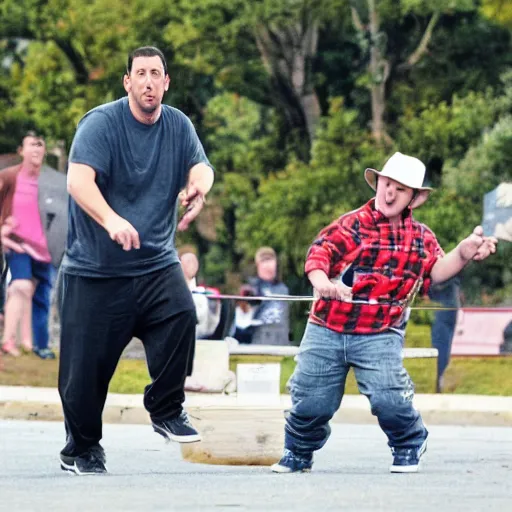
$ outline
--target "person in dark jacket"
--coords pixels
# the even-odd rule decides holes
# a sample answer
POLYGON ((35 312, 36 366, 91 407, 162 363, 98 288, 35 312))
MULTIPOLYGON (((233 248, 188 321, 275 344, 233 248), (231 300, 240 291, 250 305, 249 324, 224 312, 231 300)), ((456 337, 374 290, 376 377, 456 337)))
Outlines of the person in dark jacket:
MULTIPOLYGON (((289 345, 289 303, 281 300, 263 300, 257 306, 253 301, 254 312, 252 320, 250 343, 264 345, 289 345)), ((272 297, 274 295, 289 295, 289 288, 278 279, 277 266, 277 256, 275 250, 270 247, 261 247, 256 251, 255 258, 257 276, 251 278, 247 281, 256 296, 272 297)))

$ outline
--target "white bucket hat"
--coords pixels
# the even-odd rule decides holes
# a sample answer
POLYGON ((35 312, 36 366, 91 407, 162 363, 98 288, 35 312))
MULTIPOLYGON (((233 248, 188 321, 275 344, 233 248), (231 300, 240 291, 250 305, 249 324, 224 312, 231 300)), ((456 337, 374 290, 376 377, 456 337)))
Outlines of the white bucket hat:
POLYGON ((411 208, 416 208, 422 205, 427 199, 433 188, 423 186, 426 168, 424 164, 419 159, 397 152, 389 158, 380 172, 371 168, 365 169, 365 178, 370 187, 375 191, 378 176, 384 176, 394 180, 410 188, 414 189, 418 192, 411 204, 411 208))

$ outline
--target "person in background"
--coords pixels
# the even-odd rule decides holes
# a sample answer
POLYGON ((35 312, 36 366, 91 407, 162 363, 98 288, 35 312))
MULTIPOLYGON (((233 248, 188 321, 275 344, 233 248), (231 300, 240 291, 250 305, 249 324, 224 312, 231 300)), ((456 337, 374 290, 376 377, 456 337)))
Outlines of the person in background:
MULTIPOLYGON (((2 326, 3 328, 4 318, 5 290, 6 284, 6 275, 7 273, 6 268, 7 268, 3 257, 3 253, 0 252, 1 269, 0 280, 0 326, 2 326)), ((0 371, 2 371, 4 367, 2 357, 2 352, 0 349, 0 371)))
POLYGON ((431 338, 432 346, 438 350, 437 365, 436 393, 442 393, 443 387, 444 373, 448 366, 450 361, 452 343, 455 332, 458 311, 461 307, 460 288, 460 276, 455 276, 447 281, 432 285, 429 291, 429 298, 433 301, 440 304, 441 307, 448 308, 445 310, 435 311, 434 320, 431 327, 431 338))
MULTIPOLYGON (((199 261, 196 255, 192 250, 184 249, 179 256, 184 275, 192 295, 196 309, 197 320, 196 335, 196 340, 219 340, 223 338, 214 336, 221 322, 222 302, 208 297, 208 295, 212 296, 219 295, 219 289, 197 285, 197 277, 199 270, 199 261)), ((217 392, 227 390, 233 390, 233 385, 236 380, 235 374, 229 370, 216 381, 217 385, 212 387, 211 379, 205 377, 202 366, 203 362, 199 361, 194 372, 195 345, 189 359, 189 365, 185 382, 185 390, 196 392, 217 392)))
POLYGON ((0 227, 1 245, 12 277, 8 287, 5 308, 4 336, 2 346, 4 352, 15 357, 20 355, 16 340, 19 326, 21 335, 21 347, 26 351, 33 350, 35 354, 44 359, 54 359, 55 355, 48 347, 49 336, 48 331, 50 304, 50 297, 55 271, 62 257, 66 235, 66 219, 65 215, 66 201, 61 198, 66 195, 65 176, 43 167, 46 148, 44 138, 32 131, 26 134, 19 149, 22 160, 21 164, 0 171, 0 227), (60 179, 56 180, 52 173, 58 174, 60 179))
POLYGON ((6 288, 7 274, 8 270, 3 253, 0 251, 0 325, 3 325, 4 319, 4 310, 5 304, 6 288))
POLYGON ((196 309, 197 318, 196 333, 196 339, 208 339, 215 331, 220 321, 221 304, 220 300, 209 299, 206 295, 219 294, 218 290, 208 287, 197 285, 197 275, 199 271, 199 262, 197 256, 191 251, 181 253, 180 260, 184 275, 192 295, 196 309))
MULTIPOLYGON (((251 344, 253 335, 255 329, 262 324, 261 320, 255 319, 255 314, 261 302, 250 300, 237 300, 235 306, 235 312, 234 325, 232 331, 232 335, 240 344, 251 344)), ((240 287, 239 296, 244 297, 255 297, 256 293, 252 286, 248 284, 245 284, 240 287)))
MULTIPOLYGON (((253 319, 259 325, 255 325, 251 339, 251 344, 276 345, 289 345, 289 306, 286 301, 274 300, 263 300, 255 311, 253 319)), ((257 250, 255 257, 257 276, 249 279, 248 283, 252 288, 256 296, 288 295, 289 291, 287 286, 278 279, 277 256, 275 250, 270 247, 262 247, 257 250)))

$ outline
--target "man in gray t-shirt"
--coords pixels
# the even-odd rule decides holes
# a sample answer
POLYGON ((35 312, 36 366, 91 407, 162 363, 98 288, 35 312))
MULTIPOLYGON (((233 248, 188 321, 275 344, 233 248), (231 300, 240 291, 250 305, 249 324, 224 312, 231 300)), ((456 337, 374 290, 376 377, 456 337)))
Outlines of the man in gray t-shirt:
POLYGON ((145 388, 144 404, 150 415, 154 430, 165 438, 184 443, 199 441, 200 436, 190 423, 182 407, 187 366, 193 355, 196 319, 194 304, 181 269, 174 244, 175 230, 185 230, 199 213, 213 182, 213 172, 192 123, 181 111, 161 103, 170 81, 164 56, 156 47, 141 47, 129 56, 124 82, 127 97, 100 106, 87 113, 79 123, 70 152, 68 176, 68 188, 70 195, 67 249, 62 263, 59 293, 62 329, 59 387, 66 422, 67 444, 61 452, 61 468, 78 474, 106 473, 104 452, 99 443, 102 436, 102 413, 110 381, 123 350, 134 335, 144 343, 152 383, 145 388), (179 222, 177 212, 178 202, 187 209, 179 222))

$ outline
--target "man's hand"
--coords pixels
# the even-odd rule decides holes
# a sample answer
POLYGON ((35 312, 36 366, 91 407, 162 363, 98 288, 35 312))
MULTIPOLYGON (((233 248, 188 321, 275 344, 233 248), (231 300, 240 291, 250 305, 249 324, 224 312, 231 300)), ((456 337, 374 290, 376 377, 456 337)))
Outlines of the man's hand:
POLYGON ((193 185, 189 185, 186 189, 179 193, 179 198, 182 206, 186 208, 185 212, 181 218, 177 226, 179 231, 183 231, 187 229, 192 221, 197 217, 202 209, 205 202, 205 196, 193 185))
POLYGON ((140 241, 138 232, 135 229, 128 221, 114 213, 108 217, 105 223, 105 228, 112 240, 122 246, 123 250, 128 251, 132 249, 140 249, 140 241))
POLYGON ((481 226, 477 226, 474 230, 472 234, 459 243, 459 254, 462 259, 468 261, 470 260, 481 261, 485 259, 491 254, 495 253, 498 240, 494 237, 485 237, 483 234, 483 229, 481 226))
POLYGON ((339 281, 332 282, 322 270, 314 270, 307 275, 314 288, 315 296, 320 298, 329 300, 330 299, 348 302, 352 300, 352 289, 339 281))

